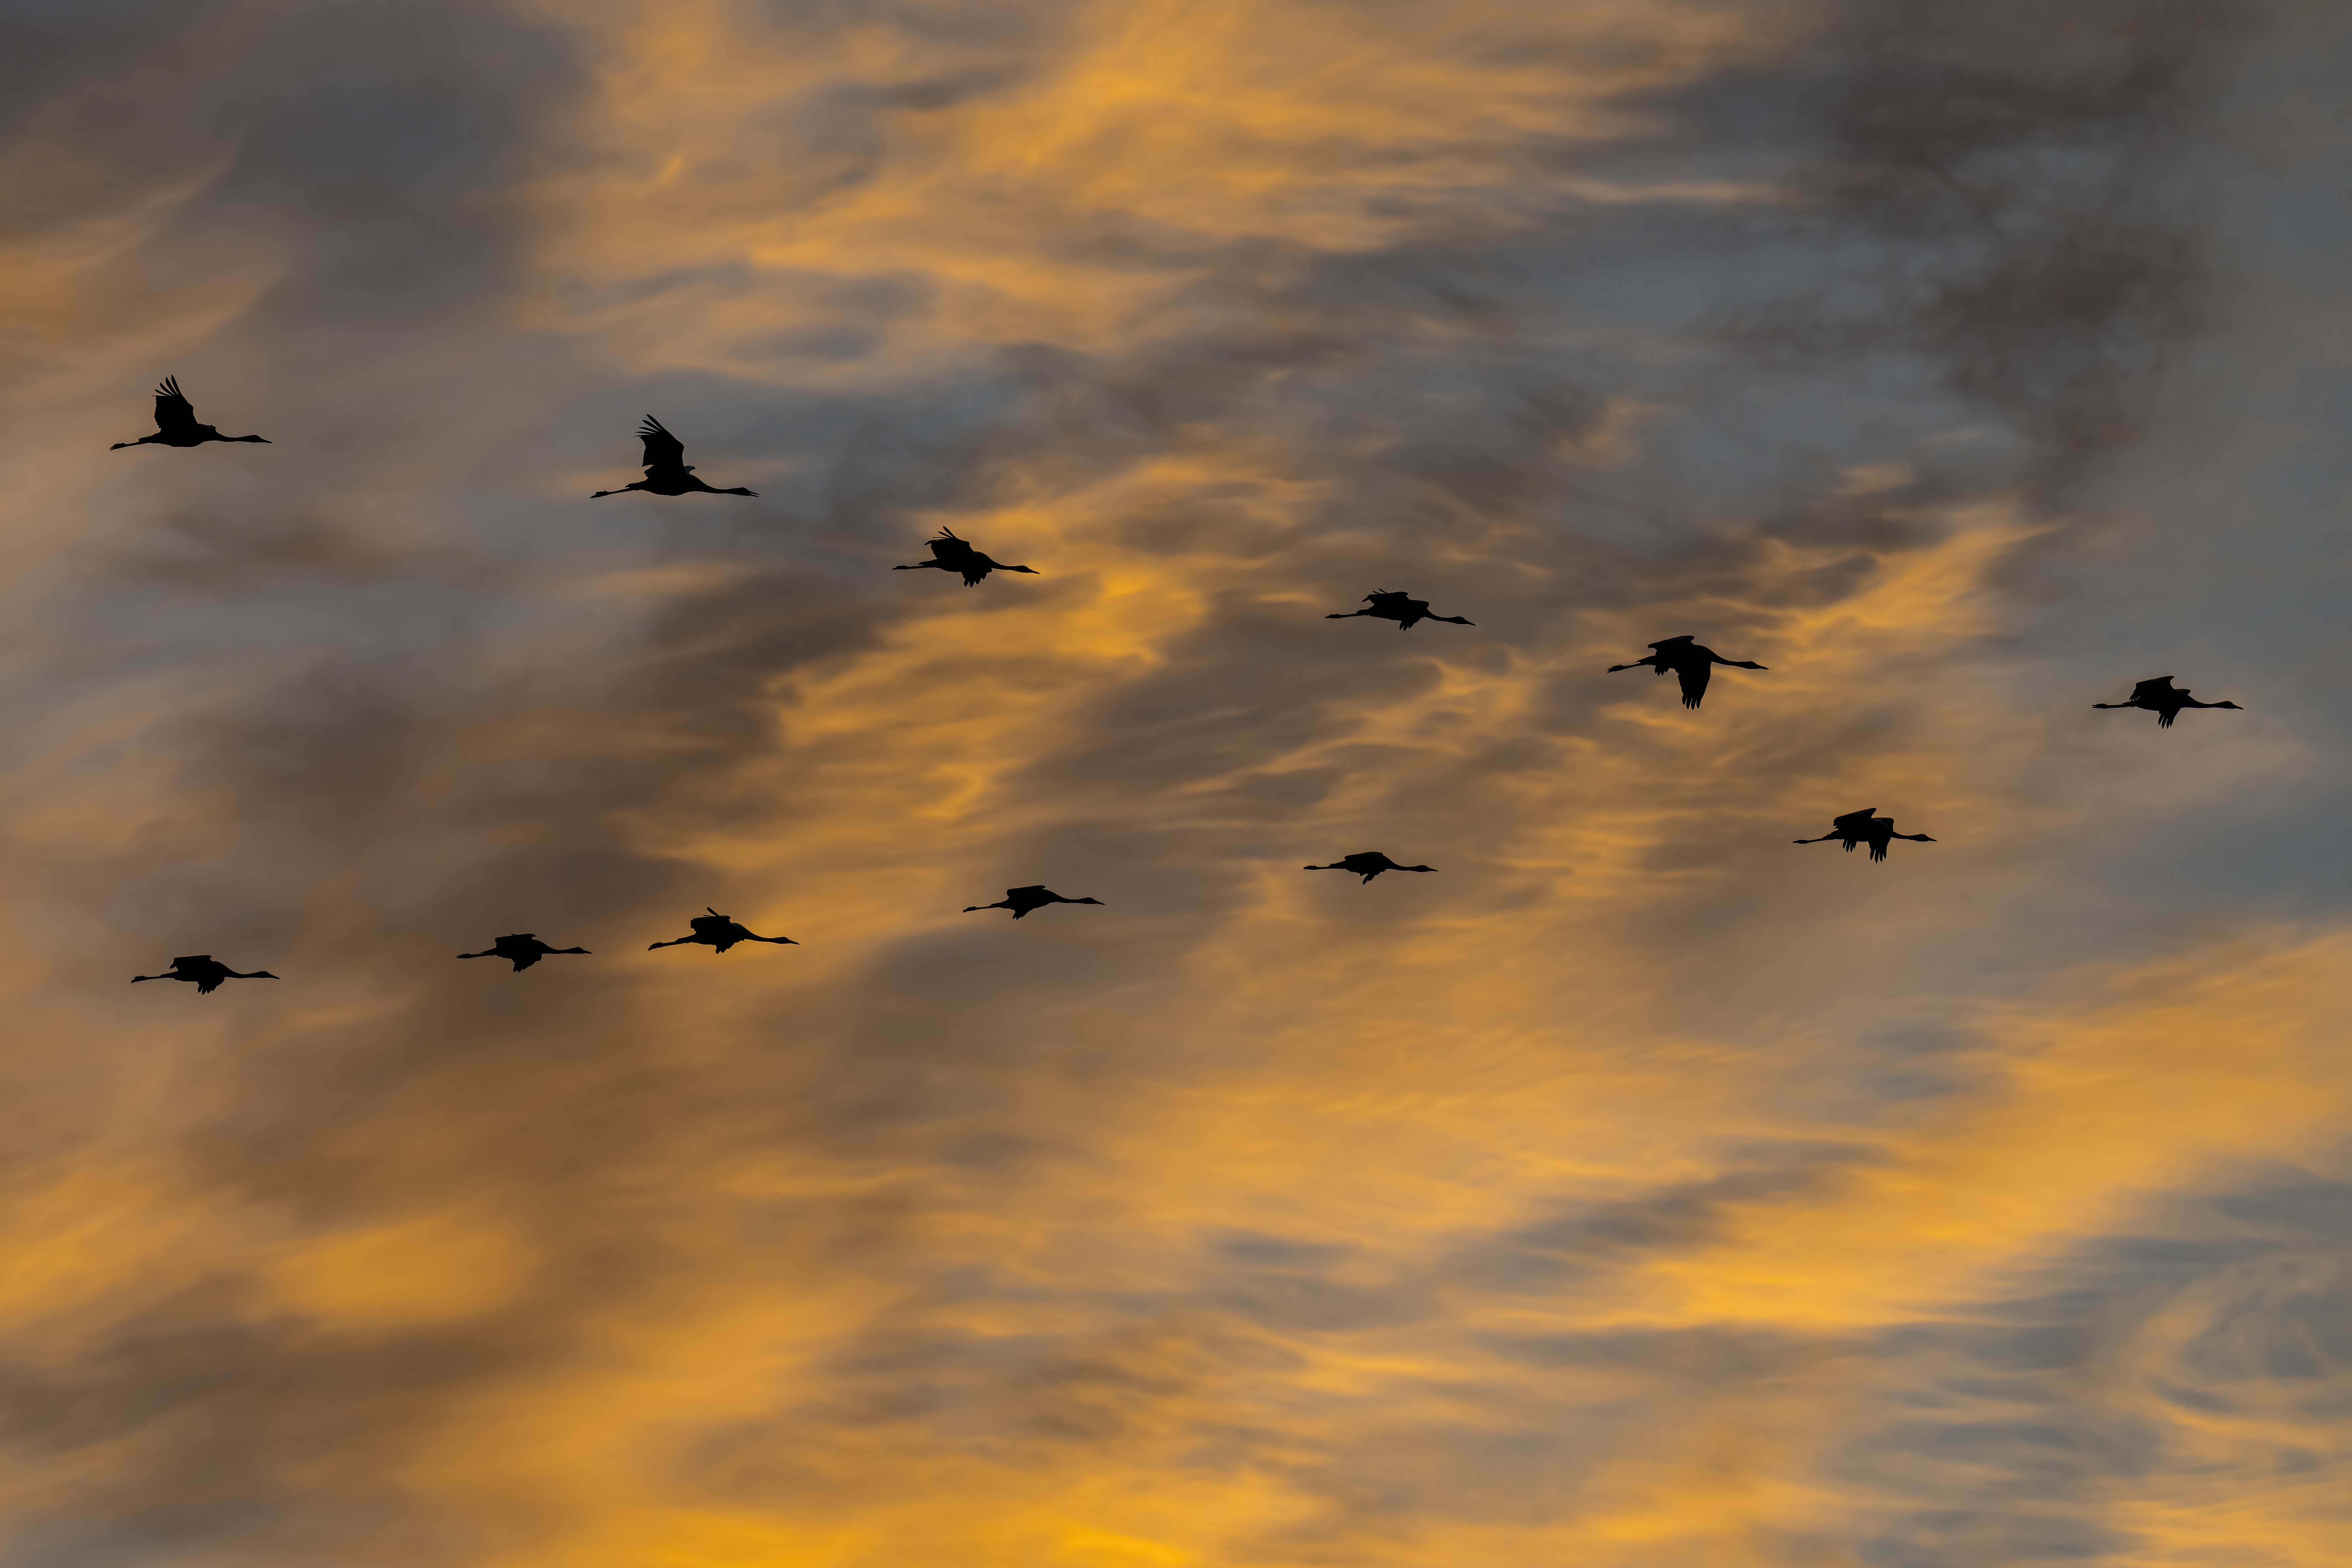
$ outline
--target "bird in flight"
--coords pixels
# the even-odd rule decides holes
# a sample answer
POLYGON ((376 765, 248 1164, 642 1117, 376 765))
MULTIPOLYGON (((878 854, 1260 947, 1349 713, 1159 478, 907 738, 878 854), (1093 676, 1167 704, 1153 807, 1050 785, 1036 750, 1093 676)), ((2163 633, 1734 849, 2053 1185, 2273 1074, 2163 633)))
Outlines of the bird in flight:
POLYGON ((934 559, 920 563, 893 566, 894 570, 936 569, 961 574, 965 586, 978 585, 992 570, 1037 574, 1030 566, 997 563, 943 526, 939 535, 926 542, 934 559))
POLYGON ((1672 669, 1678 677, 1684 706, 1695 710, 1700 707, 1715 665, 1761 671, 1769 668, 1754 662, 1725 659, 1709 648, 1696 644, 1693 636, 1685 635, 1649 644, 1654 652, 1645 658, 1608 668, 1610 673, 1647 666, 1660 676, 1672 669))
POLYGON ((2094 709, 2145 709, 2158 713, 2158 727, 2171 727, 2179 712, 2186 708, 2242 710, 2233 701, 2205 702, 2193 700, 2187 689, 2175 689, 2169 676, 2137 681, 2128 700, 2121 703, 2094 703, 2094 709))
POLYGON ((650 944, 647 951, 680 944, 701 944, 712 947, 719 953, 725 953, 734 945, 744 941, 798 945, 790 938, 760 936, 706 905, 709 914, 689 920, 691 935, 650 944))
POLYGON ((1403 591, 1375 591, 1366 595, 1367 608, 1344 614, 1330 614, 1325 618, 1351 618, 1368 616, 1396 621, 1401 630, 1409 630, 1420 621, 1425 619, 1470 626, 1475 624, 1463 617, 1432 615, 1428 602, 1412 598, 1403 591))
POLYGON ((212 993, 227 978, 279 978, 267 971, 244 973, 234 971, 207 954, 174 957, 169 970, 161 974, 133 976, 132 982, 170 979, 195 983, 199 994, 212 993))
POLYGON ((989 905, 966 907, 963 913, 991 909, 1010 909, 1016 921, 1032 911, 1055 903, 1099 905, 1103 901, 1091 897, 1070 899, 1053 892, 1041 884, 1007 889, 1005 900, 989 905))
POLYGON ((1926 835, 1896 833, 1893 819, 1874 817, 1874 807, 1866 807, 1832 817, 1832 831, 1817 838, 1791 841, 1799 845, 1839 839, 1849 853, 1860 844, 1868 844, 1873 862, 1885 860, 1891 839, 1901 838, 1921 842, 1937 842, 1926 835))
POLYGON ((555 949, 542 942, 532 933, 511 933, 501 937, 482 952, 457 954, 462 959, 494 956, 511 960, 514 972, 520 972, 537 963, 541 957, 552 953, 584 954, 590 951, 583 948, 555 949))
POLYGON ((156 390, 154 414, 157 431, 131 441, 113 444, 110 450, 149 443, 187 448, 213 441, 273 444, 258 435, 230 437, 220 434, 215 426, 196 422, 192 405, 179 389, 175 376, 167 376, 156 390))
POLYGON ((1365 883, 1385 871, 1394 870, 1422 872, 1433 872, 1436 868, 1426 866, 1403 866, 1394 861, 1382 852, 1368 851, 1347 855, 1339 861, 1325 866, 1307 866, 1305 869, 1341 869, 1360 874, 1365 883))
POLYGON ((593 492, 589 500, 632 490, 664 496, 676 496, 695 492, 753 497, 758 493, 746 488, 715 489, 695 476, 694 466, 684 464, 684 444, 651 416, 646 416, 638 432, 644 447, 646 478, 617 489, 593 492))

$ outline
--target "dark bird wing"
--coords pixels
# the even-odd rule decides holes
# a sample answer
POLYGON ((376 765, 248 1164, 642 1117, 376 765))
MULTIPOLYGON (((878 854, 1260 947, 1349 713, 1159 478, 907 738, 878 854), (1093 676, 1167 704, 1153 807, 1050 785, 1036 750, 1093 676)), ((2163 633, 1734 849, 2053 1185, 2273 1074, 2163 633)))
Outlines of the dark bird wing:
POLYGON ((1678 678, 1684 706, 1692 709, 1699 708, 1711 677, 1711 665, 1702 662, 1677 661, 1673 666, 1678 678))
POLYGON ((1694 643, 1696 635, 1683 635, 1651 643, 1646 645, 1659 652, 1668 652, 1683 646, 1694 643))
POLYGON ((194 428, 196 423, 192 405, 177 386, 175 375, 165 379, 156 390, 154 417, 159 430, 168 433, 194 428))
POLYGON ((1833 826, 1841 830, 1860 832, 1866 831, 1866 826, 1874 816, 1876 808, 1867 807, 1832 817, 1833 826))
POLYGON ((2135 703, 2147 700, 2160 700, 2173 695, 2172 677, 2167 676, 2139 681, 2134 686, 2131 700, 2135 703))
POLYGON ((937 566, 958 573, 966 586, 975 585, 984 580, 998 565, 969 542, 942 529, 940 535, 927 542, 937 566))
POLYGON ((650 470, 660 467, 683 465, 684 445, 652 416, 646 416, 639 431, 644 448, 644 467, 650 470))

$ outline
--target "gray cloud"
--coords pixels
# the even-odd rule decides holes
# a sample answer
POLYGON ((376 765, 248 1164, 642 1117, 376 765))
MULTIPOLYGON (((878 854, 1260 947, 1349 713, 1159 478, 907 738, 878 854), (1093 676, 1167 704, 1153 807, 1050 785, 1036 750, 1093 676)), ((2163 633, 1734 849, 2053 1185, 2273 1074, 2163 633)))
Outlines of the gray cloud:
POLYGON ((2287 1499, 2342 1466, 2340 1456, 2305 1446, 2338 1419, 2347 1363, 2340 1306, 2347 1194, 2343 1184, 2303 1171, 2282 1171, 2152 1204, 2145 1219, 2159 1228, 2098 1238, 2042 1271, 2040 1293, 1978 1305, 1946 1321, 1890 1329, 1872 1350, 1885 1368, 1885 1408, 1832 1458, 1834 1470, 1886 1497, 1887 1524, 1865 1550, 1885 1562, 1936 1565, 1981 1560, 1988 1552, 2019 1562, 2117 1558, 2153 1548, 2155 1542, 2102 1522, 2105 1500, 2119 1493, 2180 1496, 2189 1513, 2199 1501, 2193 1479, 2227 1466, 2237 1495, 2274 1489, 2287 1499))
MULTIPOLYGON (((1667 694, 1599 669, 1675 631, 1750 648, 1834 613, 1950 539, 1956 512, 2023 493, 2050 520, 2096 500, 2212 311, 2190 148, 2245 24, 2222 6, 1843 8, 1770 56, 1620 98, 1643 132, 1412 150, 1500 173, 1371 196, 1349 244, 992 192, 1075 276, 1163 279, 1109 331, 1054 339, 948 258, 844 276, 730 250, 615 282, 562 258, 551 189, 605 161, 593 35, 498 9, 252 6, 195 26, 161 6, 41 11, 5 126, 21 207, 62 234, 157 201, 152 223, 58 293, 94 363, 68 376, 63 326, 16 381, 121 439, 166 371, 270 448, 112 454, 82 535, 47 550, 21 708, 44 764, 13 786, 24 881, 68 913, 20 917, 41 986, 86 988, 205 946, 289 977, 195 1017, 111 998, 55 1030, 164 1057, 194 1088, 139 1141, 211 1247, 106 1293, 78 1329, 32 1334, 2 1375, 5 1442, 49 1467, 17 1501, 17 1562, 467 1562, 560 1533, 578 1495, 442 1509, 403 1491, 405 1462, 467 1447, 478 1403, 636 1365, 755 1308, 807 1337, 767 1414, 667 1413, 647 1473, 714 1507, 887 1508, 908 1482, 877 1451, 1045 1475, 1101 1457, 1197 1480, 1261 1473, 1299 1501, 1288 1524, 1234 1528, 1225 1560, 1340 1561, 1470 1521, 1559 1528, 1627 1486, 1618 1457, 1765 1447, 1789 1411, 1868 1409, 1855 1427, 1791 1435, 1763 1469, 1822 1468, 1860 1498, 1837 1531, 1760 1531, 1759 1561, 2123 1558, 2097 1490, 2173 1471, 2166 1415, 2305 1388, 2323 1429, 2338 1365, 2326 1184, 2296 1175, 2213 1200, 2187 1241, 2082 1237, 2037 1297, 1875 1334, 1698 1321, 1657 1328, 1507 1324, 1735 1243, 1744 1218, 1830 1204, 1913 1100, 1981 1090, 1992 1069, 1956 1049, 1925 1092, 1873 1043, 2114 946, 2132 916, 2067 933, 1995 887, 2056 840, 1920 869, 1950 926, 1788 868, 1788 797, 1848 809, 1879 756, 1928 755, 2008 653, 1967 632, 1896 655, 1843 711, 1776 709, 1772 675, 1717 689, 1705 742, 1609 710, 1667 694), (1753 1111, 1798 1128, 1706 1175, 1641 1168, 1424 1239, 1333 1218, 1359 1173, 1300 1163, 1295 1225, 1235 1200, 1176 1223, 1132 1192, 1171 1163, 1243 1158, 1183 1120, 1286 1064, 1314 1079, 1299 1121, 1439 1118, 1451 1084, 1397 1039, 1495 1071, 1494 1116, 1539 1070, 1607 1072, 1617 995, 1654 1036, 1806 1050, 1753 1111), (287 1258, 343 1237, 455 1214, 499 1237, 513 1278, 467 1310, 364 1326, 286 1286, 287 1258), (1599 858, 1528 847, 1588 818, 1632 838, 1624 891, 1554 928, 1523 1011, 1475 1016, 1475 985, 1409 965, 1502 952, 1599 858), (759 502, 584 500, 634 468, 630 425, 652 410, 759 502), (1378 844, 1444 868, 1411 889, 1318 881, 1277 920, 1258 873, 1378 844), (886 572, 942 521, 1045 574, 977 588, 886 572), (2190 1301, 2202 1322, 2124 1403, 2084 1397, 2071 1380, 2190 1301), (707 901, 807 948, 635 955, 707 901), (1589 201, 1548 179, 1749 179, 1759 200, 1589 201), (1322 622, 1371 587, 1410 587, 1478 630, 1322 622), (596 949, 519 976, 448 957, 510 928, 596 949), (1108 903, 1011 922, 959 910, 1036 879, 1108 903), (1356 1352, 1416 1368, 1333 1392, 1356 1352), (646 348, 632 311, 675 317, 679 342, 646 348), (1271 1000, 1233 977, 1298 961, 1271 1000), (1472 1017, 1394 1003, 1412 980, 1472 1017)), ((1072 48, 1066 13, 864 8, 911 57, 883 70, 824 65, 632 219, 648 230, 808 215, 914 175, 921 121, 1024 101, 1072 48)), ((2019 784, 1998 757, 1879 802, 1904 820, 2019 784)), ((777 6, 739 24, 829 61, 835 12, 777 6)), ((2069 529, 2017 591, 2049 593, 2093 549, 2069 529)), ((1330 151, 1335 207, 1395 149, 1330 151)), ((55 1089, 58 1116, 136 1109, 128 1089, 55 1089)))

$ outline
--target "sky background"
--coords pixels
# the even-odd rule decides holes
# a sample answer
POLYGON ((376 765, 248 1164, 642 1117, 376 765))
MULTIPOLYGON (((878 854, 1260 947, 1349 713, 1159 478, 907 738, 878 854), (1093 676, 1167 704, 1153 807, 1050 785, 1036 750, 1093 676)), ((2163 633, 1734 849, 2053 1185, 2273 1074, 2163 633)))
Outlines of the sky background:
POLYGON ((0 5, 0 453, 7 521, 0 766, 0 1563, 8 1568, 2335 1568, 2352 1534, 2352 899, 2345 835, 2352 17, 2285 0, 7 0, 0 5), (1722 671, 1698 713, 1629 659, 1682 632, 1769 671, 1722 671), (636 477, 646 413, 730 496, 586 498, 636 477), (131 449, 166 374, 239 446, 131 449), (1916 833, 1885 864, 1792 841, 1866 804, 1916 833), (893 574, 942 525, 1039 576, 893 574), (801 946, 646 952, 709 904, 801 946), (195 992, 123 982, 196 952, 284 977, 195 992), (1328 622, 1373 589, 1407 589, 1475 626, 1328 622), (593 950, 526 972, 449 960, 511 930, 593 950), (2093 712, 2158 673, 2243 712, 2093 712), (1357 881, 1298 868, 1373 847, 1441 873, 1357 881), (960 913, 1033 881, 1105 907, 960 913))

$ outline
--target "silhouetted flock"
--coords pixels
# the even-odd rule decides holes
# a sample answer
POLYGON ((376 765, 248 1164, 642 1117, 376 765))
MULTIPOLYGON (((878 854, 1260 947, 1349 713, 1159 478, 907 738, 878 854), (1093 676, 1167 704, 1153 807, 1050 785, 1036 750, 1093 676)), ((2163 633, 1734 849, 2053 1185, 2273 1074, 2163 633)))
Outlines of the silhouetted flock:
MULTIPOLYGON (((667 497, 700 493, 753 497, 758 492, 743 488, 719 489, 700 479, 684 460, 684 444, 650 415, 640 425, 645 478, 616 489, 593 491, 589 500, 632 491, 667 497)), ((1644 658, 1608 668, 1610 673, 1643 667, 1676 674, 1685 708, 1699 709, 1715 666, 1753 670, 1768 668, 1752 661, 1726 659, 1685 634, 1648 644, 1653 652, 1644 658)), ((154 394, 155 433, 109 448, 144 445, 192 447, 214 441, 268 444, 259 434, 230 437, 198 421, 174 377, 166 377, 154 394)), ((892 567, 898 571, 934 569, 959 574, 966 587, 978 585, 993 571, 1037 574, 1032 567, 998 563, 944 527, 928 544, 932 560, 892 567)), ((1796 844, 1840 841, 1847 852, 1867 844, 1873 862, 1885 860, 1893 838, 1935 843, 1927 835, 1896 833, 1894 822, 1867 806, 1832 817, 1831 832, 1796 844)), ((2170 728, 2180 711, 2189 708, 2239 709, 2234 701, 2200 702, 2166 676, 2138 681, 2126 702, 2092 704, 2095 709, 2141 709, 2156 712, 2159 728, 2170 728)), ((1397 590, 1369 593, 1362 610, 1328 615, 1331 620, 1366 616, 1394 621, 1405 632, 1424 619, 1472 626, 1467 618, 1433 615, 1429 604, 1397 590)), ((649 944, 648 950, 684 944, 706 945, 721 954, 743 941, 794 945, 790 938, 760 936, 714 910, 688 921, 691 935, 649 944)), ((210 994, 227 978, 278 978, 267 971, 237 973, 205 953, 174 958, 163 974, 133 976, 133 983, 164 978, 194 983, 200 994, 210 994)), ((457 958, 504 957, 518 973, 549 955, 586 954, 584 947, 554 948, 528 932, 503 935, 483 952, 457 954, 457 958)), ((1007 889, 1004 900, 963 910, 1008 909, 1015 921, 1053 903, 1100 905, 1095 897, 1067 898, 1039 885, 1007 889)), ((1307 870, 1339 869, 1359 874, 1365 884, 1386 871, 1433 872, 1435 867, 1402 865, 1381 851, 1362 851, 1307 870)))

